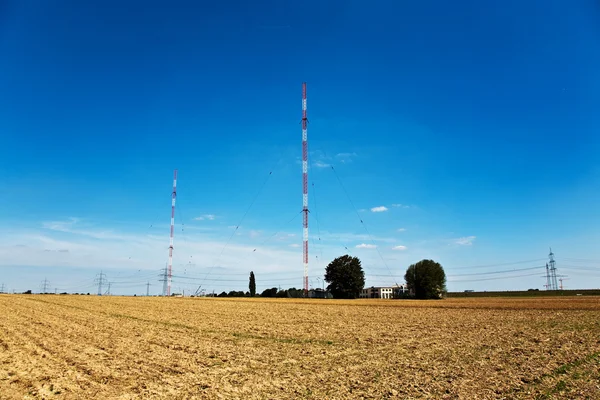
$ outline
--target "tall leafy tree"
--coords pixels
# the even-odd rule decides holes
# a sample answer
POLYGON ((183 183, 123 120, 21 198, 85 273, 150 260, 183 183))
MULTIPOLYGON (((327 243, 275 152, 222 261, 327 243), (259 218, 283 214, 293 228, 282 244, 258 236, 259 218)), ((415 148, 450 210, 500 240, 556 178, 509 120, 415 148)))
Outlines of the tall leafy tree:
POLYGON ((406 283, 410 292, 414 294, 415 298, 420 299, 435 299, 440 298, 446 290, 446 276, 443 267, 438 263, 432 260, 422 260, 409 266, 404 277, 406 283))
POLYGON ((328 284, 327 288, 332 294, 334 298, 353 299, 359 297, 360 292, 363 288, 365 283, 364 272, 361 266, 360 260, 356 257, 352 257, 348 255, 344 255, 335 259, 326 267, 325 280, 328 284))
POLYGON ((253 271, 250 272, 249 281, 249 286, 250 296, 253 297, 255 296, 256 292, 256 287, 255 276, 253 272, 253 271))
POLYGON ((278 293, 278 288, 274 287, 274 288, 266 289, 259 295, 262 297, 276 297, 277 291, 278 293))

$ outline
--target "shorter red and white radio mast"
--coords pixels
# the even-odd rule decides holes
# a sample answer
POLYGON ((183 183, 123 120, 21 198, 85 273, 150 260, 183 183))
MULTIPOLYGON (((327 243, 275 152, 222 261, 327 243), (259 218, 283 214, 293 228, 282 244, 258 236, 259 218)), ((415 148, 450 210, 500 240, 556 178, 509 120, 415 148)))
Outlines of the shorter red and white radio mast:
POLYGON ((167 276, 167 285, 166 296, 170 296, 171 292, 172 272, 172 259, 174 239, 174 217, 175 213, 176 193, 177 175, 177 171, 175 168, 174 173, 172 197, 171 221, 170 226, 170 239, 169 254, 167 276))

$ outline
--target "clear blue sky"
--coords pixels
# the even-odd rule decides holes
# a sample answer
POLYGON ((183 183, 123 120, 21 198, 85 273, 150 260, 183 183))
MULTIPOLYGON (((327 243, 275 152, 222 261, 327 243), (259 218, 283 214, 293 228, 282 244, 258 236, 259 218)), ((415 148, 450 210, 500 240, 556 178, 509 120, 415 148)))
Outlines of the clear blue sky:
POLYGON ((174 263, 175 289, 245 289, 248 270, 256 271, 259 290, 272 286, 301 287, 301 151, 300 108, 301 82, 308 82, 310 169, 311 284, 318 287, 326 262, 347 252, 362 259, 370 286, 400 282, 408 264, 432 257, 445 266, 449 290, 543 289, 543 267, 550 245, 557 255, 559 274, 568 275, 567 288, 600 287, 600 162, 598 158, 600 119, 600 7, 596 1, 508 1, 501 2, 391 1, 263 1, 259 2, 9 1, 0 3, 0 283, 15 290, 36 289, 46 276, 57 289, 94 291, 93 278, 103 268, 117 293, 146 293, 142 282, 151 281, 151 292, 161 292, 157 275, 167 260, 172 170, 180 169, 174 263))

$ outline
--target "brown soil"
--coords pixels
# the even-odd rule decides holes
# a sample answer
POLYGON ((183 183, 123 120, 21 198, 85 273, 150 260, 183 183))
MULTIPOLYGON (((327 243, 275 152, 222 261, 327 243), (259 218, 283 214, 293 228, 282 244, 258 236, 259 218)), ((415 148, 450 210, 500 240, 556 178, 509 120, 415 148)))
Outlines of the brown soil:
POLYGON ((361 300, 348 301, 285 299, 134 298, 115 297, 34 295, 28 296, 4 295, 0 297, 0 399, 164 399, 279 399, 302 398, 327 399, 372 398, 506 399, 521 398, 600 398, 600 297, 446 299, 441 301, 361 300))

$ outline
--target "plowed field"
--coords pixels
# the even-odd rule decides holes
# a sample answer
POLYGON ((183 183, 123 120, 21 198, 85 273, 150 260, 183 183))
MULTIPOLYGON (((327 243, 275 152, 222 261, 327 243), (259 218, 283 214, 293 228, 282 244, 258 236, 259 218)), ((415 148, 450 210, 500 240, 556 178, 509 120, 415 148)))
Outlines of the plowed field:
POLYGON ((447 399, 546 398, 600 398, 600 297, 515 299, 451 299, 429 302, 393 300, 359 300, 351 301, 272 299, 144 298, 38 295, 1 295, 0 300, 0 399, 92 399, 256 399, 441 398, 447 399))

